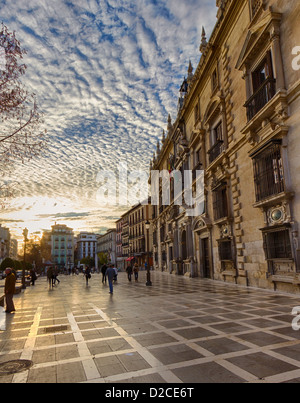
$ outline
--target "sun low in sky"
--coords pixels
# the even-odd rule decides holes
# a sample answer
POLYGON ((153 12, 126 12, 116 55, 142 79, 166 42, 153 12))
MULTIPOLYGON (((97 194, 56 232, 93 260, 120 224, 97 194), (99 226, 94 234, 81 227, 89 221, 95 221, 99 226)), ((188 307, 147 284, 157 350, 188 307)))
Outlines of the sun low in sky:
POLYGON ((44 115, 44 123, 49 139, 49 146, 40 156, 24 164, 18 162, 5 180, 11 183, 14 189, 14 196, 1 211, 0 222, 19 236, 26 225, 31 233, 47 229, 56 222, 66 224, 77 231, 86 230, 97 232, 113 226, 115 221, 129 206, 104 207, 97 202, 97 175, 99 171, 109 169, 114 171, 120 162, 126 163, 131 170, 149 171, 149 163, 156 149, 157 139, 161 139, 163 130, 167 127, 168 113, 176 120, 178 92, 191 60, 195 69, 201 57, 199 49, 203 24, 209 34, 216 23, 216 8, 214 0, 141 0, 137 1, 123 0, 26 0, 1 0, 0 18, 10 31, 14 31, 27 53, 25 61, 28 67, 24 80, 27 87, 36 94, 39 106, 44 115))

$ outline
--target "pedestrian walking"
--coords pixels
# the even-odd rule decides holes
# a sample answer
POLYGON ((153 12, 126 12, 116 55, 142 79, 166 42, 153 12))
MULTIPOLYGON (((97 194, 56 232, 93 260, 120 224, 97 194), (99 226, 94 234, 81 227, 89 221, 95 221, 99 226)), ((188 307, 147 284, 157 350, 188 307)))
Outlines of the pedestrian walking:
POLYGON ((127 269, 126 270, 128 278, 128 281, 131 282, 132 278, 132 276, 133 270, 131 265, 128 265, 127 269))
POLYGON ((102 277, 102 283, 106 282, 105 283, 106 285, 107 281, 106 273, 107 269, 107 266, 104 264, 101 269, 102 277))
POLYGON ((90 278, 91 280, 91 270, 88 266, 88 268, 86 268, 85 272, 86 284, 88 287, 88 282, 90 278))
POLYGON ((31 283, 33 287, 35 284, 35 282, 37 278, 36 274, 34 269, 31 269, 30 271, 31 283))
POLYGON ((4 312, 8 313, 15 312, 15 308, 13 300, 13 298, 15 291, 16 278, 11 268, 7 268, 5 271, 6 276, 5 285, 5 291, 6 307, 6 311, 4 312))
POLYGON ((138 282, 139 271, 139 267, 137 263, 134 264, 133 272, 134 270, 135 281, 138 282))
POLYGON ((113 281, 115 277, 115 270, 113 265, 110 265, 107 270, 106 273, 106 275, 108 279, 110 291, 110 294, 113 294, 113 281))
POLYGON ((114 264, 113 267, 113 268, 115 272, 114 281, 116 284, 118 280, 118 271, 117 266, 116 268, 114 264))
POLYGON ((57 284, 56 283, 56 280, 59 284, 60 282, 59 278, 58 280, 59 271, 57 267, 55 267, 55 269, 53 271, 53 285, 57 284))
POLYGON ((52 288, 54 284, 53 281, 54 283, 54 277, 53 268, 51 267, 49 267, 47 271, 47 277, 50 289, 51 288, 52 288))

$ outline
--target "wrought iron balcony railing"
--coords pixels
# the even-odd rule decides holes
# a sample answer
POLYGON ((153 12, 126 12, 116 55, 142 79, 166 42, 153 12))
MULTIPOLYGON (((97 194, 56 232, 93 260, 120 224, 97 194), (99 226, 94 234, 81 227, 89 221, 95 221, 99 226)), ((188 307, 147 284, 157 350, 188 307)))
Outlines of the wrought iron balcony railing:
POLYGON ((268 78, 258 89, 249 99, 244 105, 247 109, 247 117, 249 121, 274 97, 276 93, 276 80, 272 78, 268 78))

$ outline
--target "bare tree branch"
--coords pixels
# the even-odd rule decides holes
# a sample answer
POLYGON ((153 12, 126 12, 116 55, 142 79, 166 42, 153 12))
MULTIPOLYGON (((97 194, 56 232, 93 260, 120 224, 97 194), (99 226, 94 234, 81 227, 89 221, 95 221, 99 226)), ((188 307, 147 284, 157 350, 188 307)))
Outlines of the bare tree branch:
POLYGON ((26 90, 21 81, 21 77, 25 74, 27 66, 22 63, 23 56, 27 53, 22 48, 14 33, 9 32, 7 27, 3 23, 0 29, 0 47, 2 58, 4 57, 5 65, 0 63, 0 171, 4 171, 11 168, 15 161, 24 161, 30 159, 39 154, 46 144, 45 135, 46 131, 41 130, 42 117, 38 110, 35 94, 31 94, 26 90))

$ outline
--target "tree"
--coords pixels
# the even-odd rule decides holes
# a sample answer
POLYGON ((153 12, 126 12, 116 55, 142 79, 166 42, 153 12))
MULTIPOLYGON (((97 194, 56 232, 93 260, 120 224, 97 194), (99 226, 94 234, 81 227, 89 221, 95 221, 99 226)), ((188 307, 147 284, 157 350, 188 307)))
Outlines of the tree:
POLYGON ((81 260, 80 262, 81 264, 85 264, 87 266, 91 268, 91 267, 95 267, 95 259, 89 256, 87 257, 86 257, 82 259, 81 260))
POLYGON ((103 252, 99 252, 101 253, 98 253, 98 261, 100 265, 108 264, 108 254, 103 252))
POLYGON ((42 263, 41 246, 41 244, 39 240, 35 239, 29 239, 27 243, 26 254, 26 263, 35 264, 37 268, 41 267, 42 263))
POLYGON ((13 260, 10 258, 5 258, 2 262, 0 266, 0 271, 4 271, 5 269, 9 267, 10 268, 14 269, 15 268, 15 264, 13 260))
MULTIPOLYGON (((44 147, 46 143, 45 136, 46 131, 39 130, 43 119, 38 110, 35 94, 29 93, 21 81, 21 77, 25 74, 27 67, 22 61, 23 57, 27 52, 21 48, 20 43, 16 37, 15 33, 10 33, 3 23, 0 29, 0 170, 4 171, 16 160, 23 162, 36 156, 44 147)), ((3 193, 3 184, 0 189, 3 193)))

